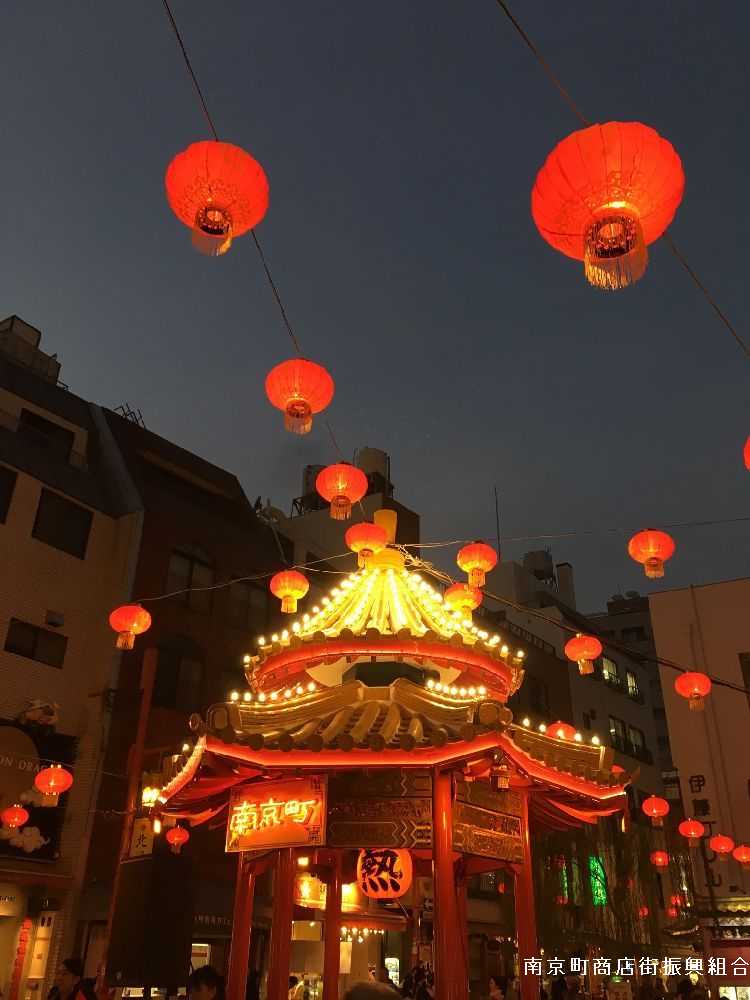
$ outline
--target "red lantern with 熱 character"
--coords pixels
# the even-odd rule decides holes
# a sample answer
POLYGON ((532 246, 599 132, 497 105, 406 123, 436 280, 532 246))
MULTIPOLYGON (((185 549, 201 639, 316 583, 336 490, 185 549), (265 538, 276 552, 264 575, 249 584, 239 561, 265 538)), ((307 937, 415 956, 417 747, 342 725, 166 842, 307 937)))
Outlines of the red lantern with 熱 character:
POLYGON ((743 844, 739 845, 733 850, 732 855, 735 860, 742 865, 743 869, 747 870, 750 869, 750 848, 746 845, 743 844))
POLYGON ((118 633, 116 648, 124 650, 131 650, 134 646, 135 637, 145 632, 150 628, 152 620, 150 614, 140 605, 125 605, 116 609, 110 614, 109 623, 112 629, 118 633))
POLYGON ((594 636, 578 633, 566 643, 564 650, 566 657, 573 662, 577 662, 580 676, 594 673, 594 662, 602 653, 602 646, 600 641, 594 636))
POLYGON ((585 275, 590 284, 604 290, 618 290, 635 282, 644 274, 648 261, 647 246, 660 237, 670 224, 681 201, 684 188, 684 175, 680 159, 671 144, 653 129, 638 122, 609 122, 592 125, 569 135, 557 145, 538 174, 531 198, 532 217, 541 235, 551 246, 567 256, 584 262, 585 275))
POLYGON ((456 583, 447 588, 443 596, 444 604, 452 611, 463 615, 467 618, 471 618, 471 612, 481 605, 483 598, 482 591, 463 583, 456 583))
POLYGON ((712 683, 710 679, 705 673, 690 671, 681 674, 676 678, 674 685, 676 692, 682 697, 688 700, 690 710, 702 711, 704 707, 704 699, 711 691, 712 683))
POLYGON ((169 845, 172 852, 176 854, 180 853, 183 846, 189 841, 190 837, 188 830, 181 826, 175 826, 168 831, 166 835, 166 840, 169 845))
POLYGON ((272 405, 284 413, 284 427, 290 432, 302 435, 308 433, 311 429, 314 415, 326 409, 332 400, 335 388, 333 378, 323 366, 303 358, 294 358, 276 365, 266 377, 265 388, 267 396, 272 405))
POLYGON ((735 846, 734 842, 730 837, 719 834, 710 838, 708 844, 709 848, 716 853, 721 861, 727 861, 735 846))
POLYGON ((641 808, 645 815, 649 816, 654 827, 663 827, 663 818, 669 813, 670 809, 669 803, 663 798, 656 796, 650 796, 643 801, 641 808))
POLYGON ((366 564, 367 558, 383 550, 387 544, 388 535, 384 528, 378 524, 364 521, 351 526, 345 533, 345 542, 348 548, 358 555, 358 567, 363 568, 366 564))
POLYGON ((678 832, 687 839, 689 847, 694 847, 698 845, 700 838, 704 835, 705 829, 704 824, 692 818, 688 818, 678 825, 678 832))
POLYGON ((653 865, 658 868, 666 868, 669 864, 669 856, 667 852, 662 850, 655 850, 650 855, 650 860, 653 865))
POLYGON ((368 486, 368 481, 364 472, 358 468, 348 463, 336 463, 321 470, 316 479, 316 490, 322 497, 330 503, 330 517, 337 520, 346 520, 350 518, 353 503, 360 501, 366 494, 368 486))
POLYGON ((16 830, 24 826, 29 820, 29 812, 19 804, 17 803, 5 808, 0 814, 0 820, 5 829, 16 830))
POLYGON ((270 591, 281 600, 281 612, 286 613, 294 613, 297 609, 297 602, 306 595, 309 589, 309 582, 303 574, 295 570, 284 570, 274 575, 270 582, 270 591))
POLYGON ((485 542, 476 541, 461 548, 457 556, 457 564, 459 568, 468 574, 468 582, 471 587, 480 588, 484 586, 486 578, 486 573, 491 571, 496 565, 498 561, 498 556, 495 550, 485 542))
POLYGON ((645 575, 652 579, 661 579, 664 575, 664 562, 673 556, 675 549, 675 543, 669 534, 660 530, 646 529, 635 534, 628 543, 628 554, 637 562, 643 564, 645 575))
POLYGON ((547 734, 561 740, 572 741, 575 737, 576 731, 575 727, 567 723, 560 721, 556 721, 547 726, 547 734))
POLYGON ((52 807, 56 806, 60 795, 68 791, 73 786, 73 775, 57 763, 39 771, 35 777, 34 782, 36 789, 42 793, 43 798, 42 805, 52 807))
POLYGON ((359 887, 365 896, 378 900, 392 899, 402 897, 411 886, 413 875, 413 867, 410 853, 407 849, 383 848, 379 849, 363 849, 359 852, 356 871, 359 887))
POLYGON ((268 181, 260 164, 240 147, 221 141, 202 141, 193 144, 173 159, 166 172, 165 181, 167 200, 176 217, 191 230, 194 248, 205 255, 218 256, 228 251, 233 240, 255 227, 263 218, 267 210, 269 193, 268 181))

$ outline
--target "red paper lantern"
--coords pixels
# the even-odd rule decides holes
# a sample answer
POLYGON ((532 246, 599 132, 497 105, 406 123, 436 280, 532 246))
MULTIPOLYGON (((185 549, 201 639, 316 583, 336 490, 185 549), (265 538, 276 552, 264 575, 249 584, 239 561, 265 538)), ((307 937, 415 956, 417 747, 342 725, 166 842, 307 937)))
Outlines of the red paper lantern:
POLYGON ((335 388, 333 379, 324 367, 314 362, 301 358, 295 358, 283 362, 274 367, 266 377, 265 390, 268 398, 273 406, 284 412, 284 425, 287 430, 300 435, 308 433, 311 429, 313 415, 325 410, 332 400, 335 388))
POLYGON ((446 589, 443 596, 444 603, 451 611, 456 612, 470 619, 472 611, 481 605, 483 598, 482 592, 464 583, 455 583, 446 589))
POLYGON ((505 894, 506 890, 506 885, 504 880, 501 876, 498 881, 497 886, 497 890, 499 894, 505 894))
POLYGON ((671 919, 676 919, 679 914, 678 908, 671 906, 666 909, 666 913, 667 917, 671 919))
POLYGON ((612 764, 610 769, 612 774, 616 776, 621 775, 625 773, 625 769, 621 766, 617 764, 612 764))
POLYGON ((383 550, 387 546, 388 535, 384 528, 375 523, 364 521, 351 526, 345 533, 345 542, 348 548, 358 555, 358 567, 364 567, 369 557, 383 550))
POLYGON ((189 841, 190 837, 189 831, 185 828, 181 826, 174 826, 166 833, 166 840, 169 845, 172 853, 179 854, 183 846, 189 841))
POLYGON ((407 849, 383 848, 381 849, 363 849, 359 852, 356 871, 359 888, 365 896, 379 900, 399 898, 405 894, 411 886, 413 875, 412 857, 407 849))
POLYGON ((272 576, 269 587, 272 593, 281 600, 281 612, 286 613, 293 613, 297 611, 297 602, 306 595, 309 589, 309 582, 303 574, 295 570, 284 570, 272 576))
POLYGON ((670 904, 678 908, 680 908, 682 904, 682 897, 678 894, 672 894, 670 897, 670 904))
POLYGON ((746 845, 742 844, 739 845, 733 850, 732 855, 735 860, 742 865, 743 869, 750 869, 750 847, 746 845))
POLYGON ((709 848, 716 853, 721 861, 727 861, 729 856, 735 848, 734 842, 730 837, 718 834, 710 838, 708 844, 709 848))
POLYGON ((750 471, 750 436, 748 436, 744 446, 743 456, 744 460, 745 467, 750 471))
POLYGON ((689 818, 681 822, 678 826, 678 832, 687 839, 690 847, 695 847, 705 832, 705 828, 702 823, 694 819, 689 818))
POLYGON ((16 803, 4 809, 0 814, 0 820, 6 829, 15 830, 24 826, 29 820, 29 812, 19 804, 16 803))
POLYGON ((570 661, 578 663, 579 674, 585 675, 594 673, 594 665, 593 661, 601 655, 603 650, 601 643, 596 637, 579 633, 568 641, 564 648, 565 655, 570 661))
POLYGON ((60 765, 55 764, 41 770, 36 775, 34 781, 35 787, 43 794, 43 806, 56 806, 60 795, 68 791, 72 786, 74 780, 72 774, 60 765))
POLYGON ((646 529, 635 534, 630 540, 628 546, 628 552, 632 559, 644 565, 645 575, 651 579, 658 579, 664 577, 664 562, 673 556, 675 549, 675 541, 665 532, 653 529, 646 529))
POLYGON ((638 916, 643 919, 648 917, 650 911, 648 906, 644 905, 638 908, 638 916))
POLYGON ((653 865, 658 868, 666 868, 669 864, 669 856, 667 852, 662 850, 656 850, 650 853, 650 860, 653 865))
POLYGON ((576 731, 575 727, 567 723, 560 721, 556 721, 547 726, 546 734, 561 740, 571 741, 575 738, 576 731))
POLYGON ((193 245, 199 252, 212 256, 221 255, 229 249, 234 238, 247 232, 262 220, 267 210, 269 190, 267 178, 260 164, 240 147, 220 141, 202 141, 193 144, 173 159, 166 172, 165 181, 167 199, 173 212, 192 232, 193 245))
POLYGON ((458 552, 457 561, 459 568, 468 574, 468 582, 471 587, 480 588, 484 586, 486 578, 486 573, 491 571, 496 565, 498 561, 498 556, 495 550, 489 545, 481 541, 476 541, 465 546, 458 552))
POLYGON ((645 815, 649 816, 654 827, 663 827, 663 818, 669 813, 670 809, 669 803, 663 798, 656 796, 650 796, 643 801, 641 808, 645 815))
POLYGON ((672 221, 683 195, 684 175, 679 157, 669 142, 648 126, 635 122, 611 122, 590 126, 572 133, 557 145, 538 174, 531 198, 532 216, 542 237, 557 250, 571 258, 584 261, 585 276, 593 286, 606 290, 616 290, 632 284, 644 274, 648 260, 647 246, 660 237, 672 221))
POLYGON ((676 692, 682 697, 688 699, 690 710, 696 710, 700 711, 704 709, 704 699, 711 691, 712 683, 709 677, 704 673, 691 671, 680 674, 675 680, 674 685, 676 692))
POLYGON ((364 472, 358 468, 348 463, 337 463, 324 468, 318 475, 316 479, 316 488, 318 493, 330 503, 330 516, 337 520, 345 520, 350 518, 351 514, 352 504, 361 500, 366 494, 368 487, 368 481, 364 472))
POLYGON ((135 636, 145 632, 150 628, 152 620, 149 612, 139 605, 124 605, 113 611, 109 617, 109 623, 111 627, 118 635, 116 642, 116 649, 129 650, 134 647, 135 636))

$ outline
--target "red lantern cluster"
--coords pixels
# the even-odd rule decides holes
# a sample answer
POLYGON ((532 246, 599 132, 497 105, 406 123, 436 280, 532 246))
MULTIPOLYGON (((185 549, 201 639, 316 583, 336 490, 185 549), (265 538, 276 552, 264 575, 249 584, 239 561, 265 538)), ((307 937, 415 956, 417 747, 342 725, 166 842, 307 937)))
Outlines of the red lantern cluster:
POLYGON ((678 827, 678 832, 687 839, 689 847, 696 847, 700 839, 705 833, 705 826, 700 822, 692 818, 688 818, 680 823, 678 827))
POLYGON ((60 795, 68 791, 73 785, 73 777, 71 773, 58 764, 43 769, 36 774, 34 782, 36 789, 42 793, 44 806, 56 806, 60 795))
POLYGON ((324 468, 318 475, 316 479, 316 488, 318 493, 330 503, 330 516, 336 520, 346 520, 350 518, 353 504, 360 501, 366 494, 368 487, 368 481, 364 472, 358 468, 348 463, 337 463, 324 468))
POLYGON ((179 854, 183 846, 189 841, 190 837, 189 831, 185 828, 181 826, 175 826, 168 831, 166 835, 166 840, 170 847, 172 853, 179 854))
POLYGON ((729 856, 735 848, 734 842, 730 837, 719 834, 710 838, 708 844, 709 848, 718 855, 721 861, 727 861, 729 856))
POLYGON ((309 582, 303 574, 296 570, 283 570, 272 577, 269 587, 272 593, 281 600, 281 612, 286 613, 293 613, 297 611, 297 602, 306 595, 309 589, 309 582))
POLYGON ((332 400, 335 388, 333 379, 323 366, 302 358, 295 358, 283 362, 274 367, 266 377, 265 390, 268 398, 272 405, 284 413, 284 425, 288 431, 302 435, 307 433, 312 429, 313 415, 325 410, 332 400))
POLYGON ((742 865, 743 869, 747 870, 750 869, 750 846, 742 844, 739 845, 733 850, 732 855, 735 860, 742 865))
POLYGON ((345 542, 348 548, 358 556, 358 567, 363 568, 371 556, 381 551, 386 547, 388 536, 386 530, 379 524, 364 521, 351 526, 345 533, 345 542))
POLYGON ((116 648, 124 650, 131 650, 134 646, 135 637, 145 632, 150 628, 152 620, 150 614, 140 605, 125 605, 118 608, 110 614, 109 623, 112 629, 117 633, 116 648))
POLYGON ((670 809, 669 803, 663 798, 656 796, 650 796, 643 801, 641 808, 645 815, 649 816, 654 827, 663 827, 663 818, 669 813, 670 809))
POLYGON ((0 821, 5 829, 16 830, 24 826, 29 820, 29 812, 19 804, 17 803, 5 808, 0 814, 0 821))
POLYGON ((575 637, 571 638, 566 644, 564 649, 565 655, 569 660, 578 664, 579 674, 584 675, 592 674, 594 670, 594 662, 602 653, 603 649, 600 641, 594 636, 577 633, 575 637))
POLYGON ((669 864, 669 855, 666 851, 660 850, 656 850, 650 853, 650 860, 653 866, 659 868, 666 868, 669 864))
POLYGON ((675 543, 671 536, 665 532, 653 529, 646 529, 635 534, 630 540, 628 546, 628 553, 634 561, 643 564, 645 575, 651 579, 661 579, 664 575, 664 562, 671 558, 675 551, 675 543))
POLYGON ((688 700, 690 710, 699 711, 704 710, 704 698, 710 693, 712 685, 710 678, 704 673, 691 671, 679 674, 674 683, 675 691, 682 697, 688 700))
POLYGON ((497 565, 498 556, 495 550, 485 542, 477 541, 464 546, 458 553, 457 560, 458 567, 468 574, 468 585, 475 588, 482 588, 486 581, 486 573, 491 571, 497 565))

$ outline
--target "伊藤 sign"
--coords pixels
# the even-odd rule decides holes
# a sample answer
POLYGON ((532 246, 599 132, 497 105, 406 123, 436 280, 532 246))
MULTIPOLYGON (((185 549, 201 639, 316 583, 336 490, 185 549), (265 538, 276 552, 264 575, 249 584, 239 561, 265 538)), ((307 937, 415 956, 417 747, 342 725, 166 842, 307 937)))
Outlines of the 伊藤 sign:
POLYGON ((323 776, 276 781, 261 781, 235 789, 230 799, 227 825, 226 852, 251 851, 282 847, 303 846, 319 846, 325 844, 326 820, 326 780, 323 776))

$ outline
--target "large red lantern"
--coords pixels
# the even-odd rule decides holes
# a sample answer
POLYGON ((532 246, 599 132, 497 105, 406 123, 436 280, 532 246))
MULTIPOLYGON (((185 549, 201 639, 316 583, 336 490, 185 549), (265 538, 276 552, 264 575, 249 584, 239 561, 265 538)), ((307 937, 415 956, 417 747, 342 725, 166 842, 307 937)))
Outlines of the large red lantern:
POLYGON ((676 679, 674 685, 676 692, 682 697, 688 699, 690 710, 704 710, 704 699, 711 691, 712 683, 709 677, 704 673, 691 671, 680 674, 676 679))
POLYGON ((573 741, 575 737, 576 731, 575 727, 570 724, 560 721, 556 721, 547 726, 546 734, 560 740, 573 741))
POLYGON ((111 627, 118 635, 116 642, 116 648, 124 650, 133 649, 135 637, 145 632, 150 628, 152 620, 150 614, 140 605, 124 605, 113 611, 109 617, 109 623, 111 627))
POLYGON ((189 841, 190 837, 189 831, 185 828, 181 826, 174 826, 166 833, 166 840, 169 845, 172 852, 176 854, 180 853, 183 846, 189 841))
POLYGON ((14 830, 21 828, 29 821, 29 812, 19 804, 16 803, 4 809, 0 814, 0 820, 4 828, 14 830))
POLYGON ((653 579, 661 579, 664 575, 664 562, 674 554, 675 544, 670 535, 663 531, 652 529, 646 529, 635 534, 628 543, 628 554, 637 562, 643 564, 646 577, 653 579))
POLYGON ((689 847, 694 847, 698 845, 700 838, 705 834, 705 826, 700 822, 689 817, 678 825, 678 832, 687 839, 689 847))
POLYGON ((318 475, 316 479, 316 488, 319 494, 330 503, 330 516, 337 520, 345 520, 350 518, 353 503, 360 501, 366 494, 368 487, 368 481, 364 472, 358 468, 348 463, 337 463, 324 468, 318 475))
POLYGON ((468 582, 471 587, 480 588, 484 586, 486 578, 486 573, 491 571, 497 565, 498 556, 495 550, 485 542, 477 541, 462 547, 457 555, 457 564, 459 568, 468 574, 468 582))
POLYGON ((308 433, 311 429, 313 415, 325 410, 332 400, 335 388, 333 379, 324 367, 314 362, 301 358, 295 358, 283 362, 275 366, 266 377, 265 390, 271 404, 284 413, 284 425, 287 430, 300 435, 308 433))
POLYGON ((57 763, 39 771, 35 777, 34 782, 35 788, 43 794, 43 806, 56 806, 60 795, 68 791, 73 786, 73 775, 57 763))
POLYGON ((716 853, 721 861, 727 861, 735 846, 734 842, 730 837, 719 834, 710 838, 708 844, 709 848, 716 853))
POLYGON ((669 864, 669 856, 667 852, 662 850, 656 850, 650 853, 650 860, 653 866, 660 868, 666 868, 669 864))
POLYGON ((364 521, 351 526, 345 533, 345 542, 348 548, 358 555, 358 567, 364 567, 368 558, 386 548, 388 537, 386 530, 379 524, 364 521))
POLYGON ((750 847, 746 845, 743 844, 739 845, 733 850, 732 855, 735 860, 742 865, 743 869, 747 870, 750 869, 750 847))
POLYGON ((553 247, 567 256, 584 262, 585 276, 591 284, 603 290, 617 290, 636 282, 644 274, 648 260, 647 246, 660 237, 672 221, 683 195, 684 177, 681 162, 672 145, 651 128, 637 122, 611 122, 590 126, 572 133, 557 145, 538 174, 531 198, 532 216, 542 237, 553 247))
POLYGON ((229 249, 234 238, 242 235, 257 225, 267 212, 269 191, 267 178, 260 164, 240 147, 220 141, 202 141, 193 144, 173 159, 166 172, 165 183, 168 202, 176 217, 191 229, 193 244, 199 252, 212 256, 221 255, 229 249))
POLYGON ((669 803, 663 798, 656 796, 650 796, 643 801, 641 808, 645 815, 649 816, 654 827, 663 827, 663 818, 669 813, 670 809, 669 803))
POLYGON ((570 660, 577 663, 580 676, 594 673, 594 662, 602 653, 603 649, 600 641, 594 636, 578 633, 567 642, 564 648, 565 655, 570 660))
POLYGON ((459 613, 470 619, 472 611, 481 605, 483 598, 482 591, 463 583, 456 583, 447 588, 443 596, 444 603, 451 611, 459 613))
POLYGON ((281 612, 286 613, 293 613, 297 611, 297 602, 306 595, 309 589, 309 582, 303 574, 295 570, 284 570, 274 575, 270 582, 270 591, 281 600, 281 612))
POLYGON ((357 862, 357 881, 362 892, 367 897, 379 900, 399 898, 405 894, 411 886, 413 875, 413 866, 409 850, 390 848, 360 850, 357 862))

